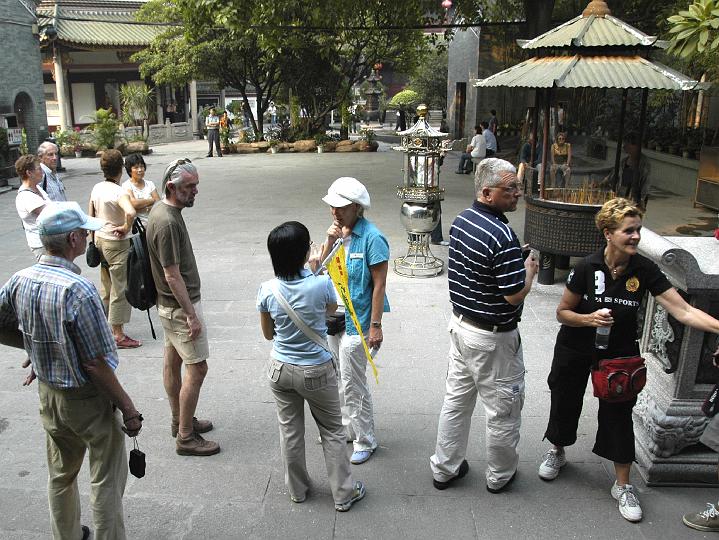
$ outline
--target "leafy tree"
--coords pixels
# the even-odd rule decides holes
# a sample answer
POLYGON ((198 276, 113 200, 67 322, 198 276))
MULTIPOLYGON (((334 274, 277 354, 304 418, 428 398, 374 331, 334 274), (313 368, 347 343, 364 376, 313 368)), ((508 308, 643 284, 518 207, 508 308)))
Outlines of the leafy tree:
POLYGON ((420 95, 412 89, 406 89, 399 92, 393 96, 388 105, 391 107, 399 107, 406 108, 414 106, 420 102, 420 95))
POLYGON ((126 84, 120 88, 120 97, 123 123, 130 125, 135 125, 139 122, 143 122, 143 133, 149 135, 148 120, 152 113, 152 109, 154 106, 154 100, 153 89, 146 85, 126 84))
POLYGON ((350 2, 343 0, 306 0, 302 2, 281 2, 266 0, 150 0, 139 13, 144 20, 177 22, 178 26, 169 29, 156 39, 150 47, 134 56, 141 65, 142 75, 150 75, 158 83, 182 83, 194 78, 211 79, 238 89, 248 105, 247 93, 257 91, 257 109, 255 131, 262 134, 262 119, 269 102, 277 97, 281 89, 298 97, 310 116, 309 122, 311 129, 318 129, 331 110, 337 108, 350 94, 352 87, 368 76, 374 63, 390 59, 397 70, 412 73, 426 44, 435 37, 425 35, 416 27, 443 14, 435 0, 404 0, 400 2, 373 0, 350 2))
MULTIPOLYGON (((668 52, 673 53, 683 58, 687 58, 703 54, 719 53, 719 0, 696 0, 685 10, 680 11, 667 19, 671 26, 669 32, 671 36, 668 52)), ((719 58, 719 55, 715 54, 715 58, 719 58)))
POLYGON ((425 57, 416 73, 410 79, 408 87, 420 95, 420 100, 425 103, 431 108, 443 109, 446 107, 447 97, 448 54, 446 48, 442 47, 430 51, 425 57))

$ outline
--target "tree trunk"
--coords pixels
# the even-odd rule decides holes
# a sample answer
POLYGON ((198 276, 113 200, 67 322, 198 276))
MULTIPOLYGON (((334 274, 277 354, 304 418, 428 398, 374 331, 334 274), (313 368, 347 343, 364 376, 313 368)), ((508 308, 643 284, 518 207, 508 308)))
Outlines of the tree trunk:
POLYGON ((523 0, 525 16, 527 23, 527 33, 526 38, 531 39, 551 29, 552 25, 552 16, 555 0, 523 0))

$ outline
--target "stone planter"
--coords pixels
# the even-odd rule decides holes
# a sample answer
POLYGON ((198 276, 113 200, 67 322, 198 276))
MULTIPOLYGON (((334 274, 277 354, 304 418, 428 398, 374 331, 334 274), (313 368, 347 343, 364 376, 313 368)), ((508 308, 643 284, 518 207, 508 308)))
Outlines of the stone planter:
POLYGON ((317 153, 319 154, 324 153, 324 149, 322 145, 321 145, 317 147, 317 153))
POLYGON ((270 146, 270 153, 273 154, 277 154, 279 150, 277 146, 270 146))
POLYGON ((80 150, 75 150, 74 153, 76 158, 81 158, 82 156, 82 151, 80 150))

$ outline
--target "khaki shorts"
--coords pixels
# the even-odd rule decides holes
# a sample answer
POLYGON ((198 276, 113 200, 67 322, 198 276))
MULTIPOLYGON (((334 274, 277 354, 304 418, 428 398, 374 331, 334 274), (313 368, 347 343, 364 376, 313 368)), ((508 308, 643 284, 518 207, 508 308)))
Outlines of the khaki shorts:
POLYGON ((719 453, 719 413, 710 419, 699 441, 713 450, 719 453))
POLYGON ((203 315, 201 301, 193 305, 198 318, 202 325, 202 331, 199 337, 194 340, 190 339, 186 316, 182 308, 173 308, 158 305, 158 314, 164 330, 164 346, 174 348, 182 359, 185 364, 194 364, 207 360, 209 356, 209 345, 207 335, 207 327, 203 315))

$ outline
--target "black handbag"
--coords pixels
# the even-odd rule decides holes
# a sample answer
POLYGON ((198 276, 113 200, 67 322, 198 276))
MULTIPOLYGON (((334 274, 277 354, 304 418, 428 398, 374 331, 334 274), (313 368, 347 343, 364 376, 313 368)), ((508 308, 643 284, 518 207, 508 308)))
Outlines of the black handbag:
POLYGON ((338 312, 331 315, 328 315, 326 319, 327 323, 327 335, 333 336, 345 331, 345 312, 338 312))
POLYGON ((101 262, 101 254, 94 241, 90 241, 87 246, 86 251, 86 261, 88 266, 92 268, 99 266, 101 262))

